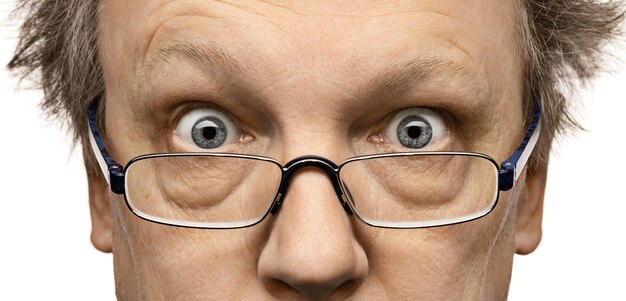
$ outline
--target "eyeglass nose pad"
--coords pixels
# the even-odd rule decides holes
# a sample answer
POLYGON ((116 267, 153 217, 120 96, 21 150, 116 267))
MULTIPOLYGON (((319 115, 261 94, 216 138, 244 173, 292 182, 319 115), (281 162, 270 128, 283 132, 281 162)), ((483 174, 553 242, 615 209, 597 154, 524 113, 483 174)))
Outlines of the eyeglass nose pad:
POLYGON ((270 213, 274 215, 275 214, 277 213, 282 203, 282 193, 278 193, 275 199, 272 204, 272 206, 270 209, 270 213))
MULTIPOLYGON (((347 194, 347 196, 342 193, 338 194, 340 196, 339 201, 344 209, 348 215, 353 215, 353 211, 347 201, 352 201, 352 196, 346 184, 342 181, 344 188, 347 194)), ((273 202, 269 212, 273 215, 277 213, 280 208, 282 204, 282 193, 278 192, 275 199, 273 202)), ((342 190, 335 187, 337 192, 342 190)))
POLYGON ((349 204, 350 203, 355 204, 350 191, 348 187, 344 181, 342 181, 341 180, 343 189, 345 192, 345 194, 342 193, 341 198, 342 196, 342 205, 344 209, 349 215, 353 215, 353 212, 349 204))

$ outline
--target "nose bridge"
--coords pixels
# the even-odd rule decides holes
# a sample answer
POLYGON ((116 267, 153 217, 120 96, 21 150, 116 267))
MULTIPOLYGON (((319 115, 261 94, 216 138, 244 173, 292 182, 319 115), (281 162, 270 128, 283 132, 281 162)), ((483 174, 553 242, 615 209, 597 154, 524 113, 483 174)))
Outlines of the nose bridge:
POLYGON ((324 171, 327 175, 332 184, 338 200, 348 215, 352 215, 353 213, 348 204, 344 200, 337 173, 338 167, 336 163, 324 157, 312 155, 305 156, 301 156, 291 160, 283 168, 283 178, 279 190, 278 198, 271 210, 271 214, 277 214, 287 194, 290 182, 295 173, 302 168, 307 167, 315 167, 324 171))
POLYGON ((321 300, 331 296, 345 296, 364 280, 368 270, 367 258, 356 238, 349 219, 332 199, 333 193, 341 198, 341 192, 337 183, 337 165, 327 159, 315 156, 303 156, 290 161, 284 168, 283 180, 281 191, 286 194, 289 187, 291 192, 288 197, 281 195, 285 202, 281 213, 275 218, 267 241, 259 257, 258 272, 260 279, 282 299, 295 299, 292 294, 309 299, 321 300), (333 190, 328 184, 328 176, 333 184, 333 190))

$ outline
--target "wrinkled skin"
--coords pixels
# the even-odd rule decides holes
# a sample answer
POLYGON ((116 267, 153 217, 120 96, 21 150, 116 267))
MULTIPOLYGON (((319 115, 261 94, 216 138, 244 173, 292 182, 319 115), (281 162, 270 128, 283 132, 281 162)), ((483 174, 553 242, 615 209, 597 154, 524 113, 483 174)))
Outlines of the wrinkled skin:
MULTIPOLYGON (((368 143, 389 141, 373 134, 398 110, 411 107, 428 107, 447 112, 449 142, 462 150, 483 152, 501 162, 515 149, 525 131, 522 101, 521 63, 516 44, 514 1, 477 0, 465 1, 442 0, 365 2, 337 1, 174 1, 104 0, 99 17, 99 44, 106 85, 106 142, 112 156, 123 165, 141 153, 195 151, 174 138, 177 112, 191 100, 197 106, 217 105, 232 116, 243 134, 223 150, 266 155, 284 163, 298 156, 316 154, 338 162, 367 151, 368 143), (192 58, 171 49, 184 42, 212 49, 192 58), (400 74, 413 66, 435 61, 438 67, 416 75, 400 74)), ((199 230, 164 226, 139 219, 130 212, 120 196, 110 194, 102 176, 89 173, 93 227, 92 240, 97 249, 114 254, 117 298, 128 300, 506 300, 514 252, 525 254, 534 251, 541 237, 541 212, 547 167, 540 166, 526 172, 512 191, 501 193, 497 208, 483 219, 457 225, 414 230, 374 229, 344 212, 327 176, 318 169, 304 168, 294 175, 280 212, 249 228, 234 230, 199 230)))

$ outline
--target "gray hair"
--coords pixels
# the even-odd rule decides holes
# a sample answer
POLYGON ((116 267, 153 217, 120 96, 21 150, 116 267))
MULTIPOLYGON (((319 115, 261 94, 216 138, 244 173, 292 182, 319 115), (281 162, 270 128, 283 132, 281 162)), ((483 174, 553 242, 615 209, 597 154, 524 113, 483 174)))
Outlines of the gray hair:
MULTIPOLYGON (((543 128, 537 149, 531 160, 532 165, 542 162, 548 157, 553 139, 570 129, 581 128, 571 113, 571 99, 566 98, 563 87, 572 87, 575 83, 587 83, 602 68, 603 45, 620 34, 620 24, 625 14, 622 3, 593 0, 518 0, 518 39, 524 74, 526 116, 531 116, 533 108, 530 96, 536 97, 543 111, 543 128)), ((90 100, 97 96, 104 96, 103 76, 97 49, 97 27, 99 1, 89 0, 19 0, 18 10, 27 13, 21 29, 19 43, 8 67, 23 78, 29 77, 44 90, 44 98, 40 106, 50 115, 63 121, 68 127, 75 141, 87 142, 86 110, 90 100)))

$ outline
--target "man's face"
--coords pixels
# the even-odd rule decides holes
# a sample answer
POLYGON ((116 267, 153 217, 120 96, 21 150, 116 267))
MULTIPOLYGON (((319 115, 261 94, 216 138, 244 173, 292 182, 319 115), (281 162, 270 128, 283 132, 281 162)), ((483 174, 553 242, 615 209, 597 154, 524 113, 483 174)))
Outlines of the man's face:
MULTIPOLYGON (((186 125, 196 112, 211 114, 226 124, 229 136, 214 151, 258 154, 274 158, 283 164, 300 155, 321 155, 338 163, 350 157, 377 151, 414 151, 400 143, 392 123, 408 111, 427 114, 437 139, 420 146, 422 150, 460 150, 486 153, 501 163, 515 148, 523 133, 522 72, 516 41, 514 1, 446 1, 438 0, 385 2, 307 1, 137 1, 105 0, 99 18, 99 44, 106 85, 106 142, 113 157, 122 164, 139 155, 149 153, 202 151, 197 140, 184 134, 186 125)), ((132 300, 201 300, 326 299, 382 300, 417 299, 432 300, 503 299, 507 294, 513 252, 530 252, 537 244, 540 231, 526 225, 541 219, 520 204, 535 195, 522 180, 512 192, 501 193, 497 209, 482 219, 452 226, 407 230, 373 228, 344 213, 328 177, 320 170, 304 168, 294 175, 280 212, 249 228, 233 230, 201 230, 164 226, 139 219, 126 208, 122 197, 109 195, 102 179, 90 175, 94 230, 92 238, 99 250, 113 250, 118 298, 132 300)))

